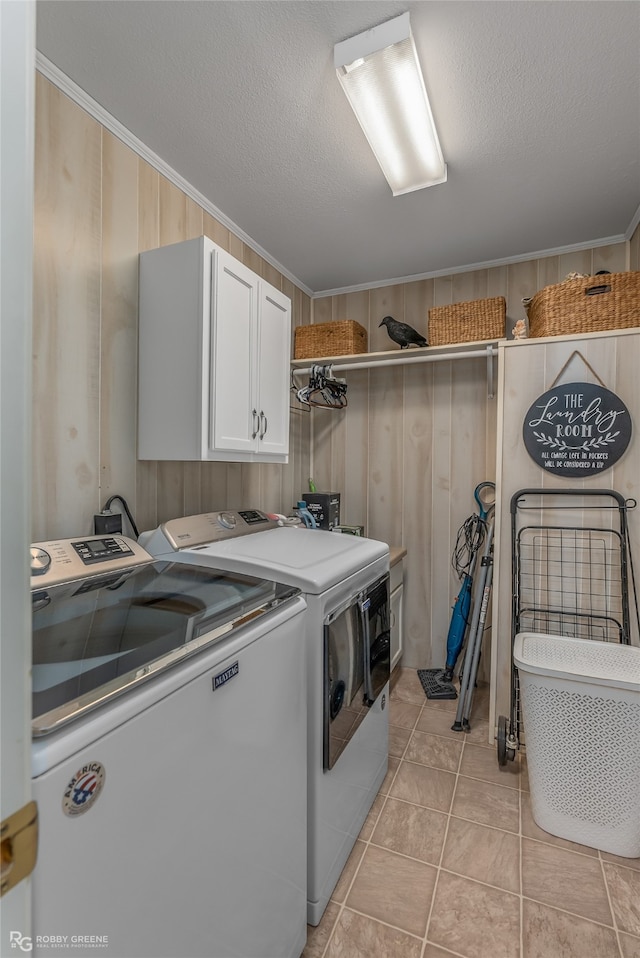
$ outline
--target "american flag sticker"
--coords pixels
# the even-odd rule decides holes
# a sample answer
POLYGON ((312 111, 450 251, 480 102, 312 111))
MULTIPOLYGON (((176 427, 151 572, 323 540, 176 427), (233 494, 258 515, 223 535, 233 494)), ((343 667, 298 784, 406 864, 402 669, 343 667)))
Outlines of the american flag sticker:
POLYGON ((104 785, 106 775, 104 766, 99 762, 91 761, 82 766, 69 781, 65 789, 62 802, 63 813, 71 817, 82 814, 92 807, 99 795, 104 785))

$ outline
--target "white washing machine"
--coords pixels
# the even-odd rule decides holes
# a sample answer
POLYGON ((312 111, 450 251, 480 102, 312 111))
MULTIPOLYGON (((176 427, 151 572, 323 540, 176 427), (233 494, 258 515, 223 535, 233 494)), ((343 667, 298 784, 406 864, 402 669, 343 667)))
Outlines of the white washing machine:
POLYGON ((301 636, 305 603, 298 591, 266 580, 172 561, 154 560, 137 543, 122 537, 93 537, 36 544, 32 549, 33 652, 33 794, 39 811, 39 851, 32 879, 33 951, 39 958, 69 952, 131 958, 298 958, 306 942, 306 699, 305 648, 301 636))
POLYGON ((268 578, 301 590, 307 603, 306 617, 308 725, 308 848, 307 915, 309 923, 317 925, 388 769, 388 688, 390 657, 389 626, 389 546, 383 542, 331 532, 279 526, 276 521, 256 509, 194 516, 167 521, 153 532, 144 533, 139 540, 151 554, 268 578))

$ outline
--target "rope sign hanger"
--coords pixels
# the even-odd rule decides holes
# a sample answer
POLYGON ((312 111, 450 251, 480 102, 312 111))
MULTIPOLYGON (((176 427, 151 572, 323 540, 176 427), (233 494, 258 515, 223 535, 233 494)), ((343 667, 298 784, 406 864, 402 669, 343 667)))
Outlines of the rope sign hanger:
POLYGON ((603 388, 607 388, 604 382, 579 350, 574 350, 562 367, 552 383, 550 388, 553 388, 558 382, 562 375, 568 367, 575 356, 578 356, 603 388))

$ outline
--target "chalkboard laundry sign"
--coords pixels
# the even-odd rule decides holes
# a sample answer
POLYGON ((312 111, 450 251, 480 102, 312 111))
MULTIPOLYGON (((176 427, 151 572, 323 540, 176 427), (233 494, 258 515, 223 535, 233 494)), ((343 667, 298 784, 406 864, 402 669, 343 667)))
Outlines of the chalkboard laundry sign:
POLYGON ((632 431, 631 415, 623 401, 610 390, 592 383, 573 382, 552 388, 537 398, 526 414, 523 426, 523 435, 525 446, 530 456, 541 468, 558 476, 574 478, 593 475, 612 467, 621 457, 629 445, 632 431))

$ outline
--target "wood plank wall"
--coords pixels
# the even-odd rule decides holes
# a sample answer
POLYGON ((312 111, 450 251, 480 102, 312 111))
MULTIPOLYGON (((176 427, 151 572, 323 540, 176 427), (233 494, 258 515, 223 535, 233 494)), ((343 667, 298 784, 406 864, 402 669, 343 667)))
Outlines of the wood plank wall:
MULTIPOLYGON (((628 513, 628 532, 637 571, 640 553, 640 438, 637 433, 640 422, 640 383, 637 376, 640 363, 640 331, 627 330, 609 334, 591 334, 579 340, 562 337, 503 346, 499 390, 501 410, 498 449, 498 487, 500 520, 496 528, 496 575, 494 593, 495 610, 493 637, 493 676, 492 715, 510 715, 511 635, 511 598, 512 594, 510 504, 513 494, 523 488, 568 489, 615 489, 627 499, 635 499, 639 505, 628 513), (554 385, 569 382, 598 382, 598 380, 622 399, 632 416, 632 434, 629 446, 619 461, 604 473, 570 481, 543 471, 525 452, 522 440, 522 426, 527 411, 535 400, 554 385)), ((596 511, 589 514, 585 526, 610 528, 611 516, 596 511)), ((632 644, 639 645, 632 587, 629 582, 632 644)), ((546 521, 562 524, 556 515, 546 521)), ((574 515, 567 517, 567 525, 576 522, 574 515)))
POLYGON ((406 547, 406 667, 424 667, 442 664, 450 613, 458 584, 449 564, 458 526, 474 510, 473 489, 478 482, 495 478, 497 402, 487 398, 485 360, 470 360, 348 374, 349 406, 345 412, 306 411, 293 402, 289 466, 136 461, 137 253, 204 233, 293 298, 293 324, 352 318, 366 326, 372 351, 390 345, 378 322, 388 313, 425 331, 429 306, 505 294, 511 321, 522 317, 521 298, 573 271, 640 269, 640 240, 637 231, 631 243, 312 300, 51 84, 37 73, 34 288, 34 389, 32 541, 92 532, 92 516, 114 492, 126 497, 141 531, 171 517, 215 509, 253 506, 288 512, 312 473, 318 487, 342 492, 342 521, 364 524, 369 535, 406 547))
MULTIPOLYGON (((368 535, 408 549, 405 565, 405 647, 402 664, 411 668, 438 667, 445 661, 448 626, 459 583, 450 565, 458 528, 475 509, 473 490, 479 482, 496 479, 497 399, 488 399, 486 359, 463 360, 347 373, 349 406, 343 412, 313 411, 313 476, 318 488, 342 492, 342 521, 364 525, 368 535)), ((356 320, 368 330, 370 351, 393 348, 380 322, 385 315, 407 322, 426 334, 429 307, 498 295, 506 297, 508 326, 524 316, 521 300, 572 272, 623 271, 628 268, 628 243, 623 243, 506 266, 313 299, 313 323, 345 319, 356 320)), ((487 641, 481 674, 488 679, 489 645, 487 641)))
POLYGON ((115 492, 125 497, 141 531, 171 517, 211 510, 252 506, 274 511, 289 511, 309 476, 309 413, 292 410, 290 464, 143 462, 136 460, 138 255, 141 251, 205 234, 289 296, 293 306, 293 325, 311 321, 311 299, 47 80, 36 73, 35 246, 34 256, 33 469, 32 542, 93 532, 92 517, 115 492))

